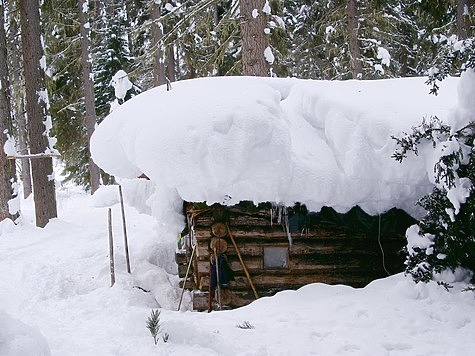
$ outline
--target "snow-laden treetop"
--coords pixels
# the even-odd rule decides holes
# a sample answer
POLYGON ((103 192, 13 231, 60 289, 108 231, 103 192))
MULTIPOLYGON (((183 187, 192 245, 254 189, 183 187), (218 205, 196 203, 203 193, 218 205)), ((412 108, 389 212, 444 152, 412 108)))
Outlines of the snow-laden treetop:
POLYGON ((457 78, 449 78, 442 83, 438 96, 430 95, 424 78, 360 81, 321 81, 290 79, 236 77, 194 79, 175 83, 171 92, 162 86, 140 94, 114 110, 97 128, 92 138, 91 147, 94 161, 107 172, 118 177, 131 178, 144 173, 163 190, 175 191, 183 200, 215 202, 234 204, 242 200, 250 200, 256 202, 269 201, 291 205, 295 202, 305 203, 311 210, 317 211, 323 206, 330 206, 339 211, 345 211, 358 204, 371 215, 396 206, 416 215, 415 201, 431 189, 424 155, 410 157, 401 164, 391 158, 395 148, 395 142, 391 137, 418 125, 424 117, 435 115, 447 121, 451 111, 457 104, 457 78))

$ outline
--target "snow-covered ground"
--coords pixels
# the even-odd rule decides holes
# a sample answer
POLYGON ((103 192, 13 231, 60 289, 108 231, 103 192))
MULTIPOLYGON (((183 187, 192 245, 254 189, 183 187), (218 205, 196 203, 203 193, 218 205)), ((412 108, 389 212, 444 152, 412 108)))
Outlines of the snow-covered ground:
MULTIPOLYGON (((472 292, 461 292, 462 284, 458 284, 449 292, 436 284, 414 284, 409 278, 399 275, 376 281, 363 289, 319 284, 309 285, 297 291, 285 291, 271 298, 263 298, 239 310, 207 313, 176 311, 180 292, 176 287, 176 278, 157 265, 162 257, 152 218, 126 205, 132 274, 126 273, 120 212, 117 187, 102 189, 94 199, 77 188, 69 187, 58 190, 59 216, 42 229, 33 226, 32 200, 22 201, 23 219, 16 227, 9 221, 0 222, 0 356, 65 355, 294 355, 472 355, 475 348, 475 300, 472 292), (107 213, 108 206, 112 207, 115 244, 116 284, 110 288, 108 250, 107 213), (157 346, 145 325, 152 309, 158 307, 157 300, 162 306, 161 321, 163 333, 170 335, 167 344, 161 338, 157 346), (246 322, 254 328, 240 329, 246 322)), ((190 302, 186 295, 185 304, 190 302)))

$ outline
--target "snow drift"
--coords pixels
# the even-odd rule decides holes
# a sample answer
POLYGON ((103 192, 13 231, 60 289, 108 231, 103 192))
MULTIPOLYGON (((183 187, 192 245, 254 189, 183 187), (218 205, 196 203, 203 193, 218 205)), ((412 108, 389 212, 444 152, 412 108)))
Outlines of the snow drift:
POLYGON ((367 81, 320 81, 270 78, 226 77, 197 79, 174 83, 171 92, 162 86, 138 95, 113 111, 98 127, 92 138, 91 148, 94 161, 109 173, 119 177, 132 178, 144 173, 162 189, 174 192, 168 195, 190 201, 218 202, 230 205, 242 200, 269 201, 290 205, 298 201, 317 212, 323 206, 330 206, 343 213, 357 204, 372 215, 396 206, 416 216, 415 201, 431 189, 422 157, 409 157, 402 165, 391 158, 396 144, 390 135, 397 135, 420 123, 424 117, 435 115, 446 121, 451 108, 457 103, 456 78, 449 78, 443 82, 438 96, 431 96, 425 78, 414 78, 367 81))

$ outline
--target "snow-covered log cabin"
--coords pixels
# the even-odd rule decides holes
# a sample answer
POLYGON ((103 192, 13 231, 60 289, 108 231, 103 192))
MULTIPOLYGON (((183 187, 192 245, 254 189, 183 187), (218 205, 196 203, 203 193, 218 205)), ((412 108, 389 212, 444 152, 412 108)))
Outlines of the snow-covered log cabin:
POLYGON ((392 209, 378 216, 370 216, 357 206, 344 214, 338 213, 331 208, 325 207, 317 213, 308 211, 305 206, 297 204, 290 208, 264 203, 242 202, 233 206, 214 204, 209 207, 202 203, 186 203, 185 208, 190 239, 176 255, 180 277, 187 278, 187 287, 193 290, 194 310, 207 310, 209 306, 210 273, 217 273, 210 263, 215 259, 214 255, 223 254, 233 273, 233 279, 220 286, 219 299, 215 288, 213 309, 220 298, 223 307, 238 307, 249 303, 257 297, 268 296, 285 289, 295 289, 311 283, 343 284, 361 288, 376 279, 403 271, 404 257, 402 251, 405 244, 404 233, 416 220, 400 209, 392 209), (190 264, 191 272, 186 275, 190 264), (196 246, 195 253, 191 246, 196 246))
POLYGON ((400 164, 391 157, 395 149, 394 135, 400 135, 433 114, 445 121, 456 104, 456 77, 444 81, 437 97, 431 96, 423 78, 364 81, 319 81, 267 78, 227 77, 198 79, 174 83, 171 92, 160 86, 141 94, 117 108, 97 128, 91 143, 93 158, 100 167, 117 177, 132 178, 145 174, 155 186, 155 192, 146 200, 157 222, 157 242, 175 252, 177 235, 184 230, 188 231, 186 249, 177 254, 178 272, 184 277, 189 263, 191 273, 186 285, 195 290, 195 309, 202 310, 209 308, 206 294, 211 284, 217 286, 226 282, 219 296, 222 305, 241 306, 261 296, 315 282, 362 286, 375 279, 403 270, 404 231, 422 213, 416 206, 417 200, 432 189, 432 185, 426 169, 430 164, 430 156, 423 150, 400 164), (225 259, 218 258, 218 268, 213 270, 211 264, 215 252, 225 254, 225 259), (219 275, 220 265, 227 264, 234 276, 219 275))

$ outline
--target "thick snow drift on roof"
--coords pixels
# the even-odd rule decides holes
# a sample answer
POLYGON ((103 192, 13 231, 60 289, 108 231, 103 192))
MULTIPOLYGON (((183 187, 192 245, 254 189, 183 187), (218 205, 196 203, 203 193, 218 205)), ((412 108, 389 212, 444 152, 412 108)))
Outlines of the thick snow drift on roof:
POLYGON ((423 117, 434 115, 445 121, 450 111, 457 103, 456 78, 449 78, 443 82, 438 96, 430 95, 424 78, 414 78, 368 81, 316 81, 292 79, 233 77, 205 78, 174 83, 171 92, 162 86, 143 93, 125 103, 110 114, 98 127, 92 138, 91 147, 94 161, 109 173, 121 177, 132 178, 144 173, 164 189, 176 191, 183 200, 215 202, 234 204, 242 200, 267 201, 290 204, 298 201, 317 211, 323 206, 331 206, 342 212, 358 204, 370 214, 384 211, 395 206, 414 214, 416 200, 431 189, 425 168, 424 157, 410 157, 401 164, 390 158, 396 145, 390 135, 397 135, 420 123, 423 117))

